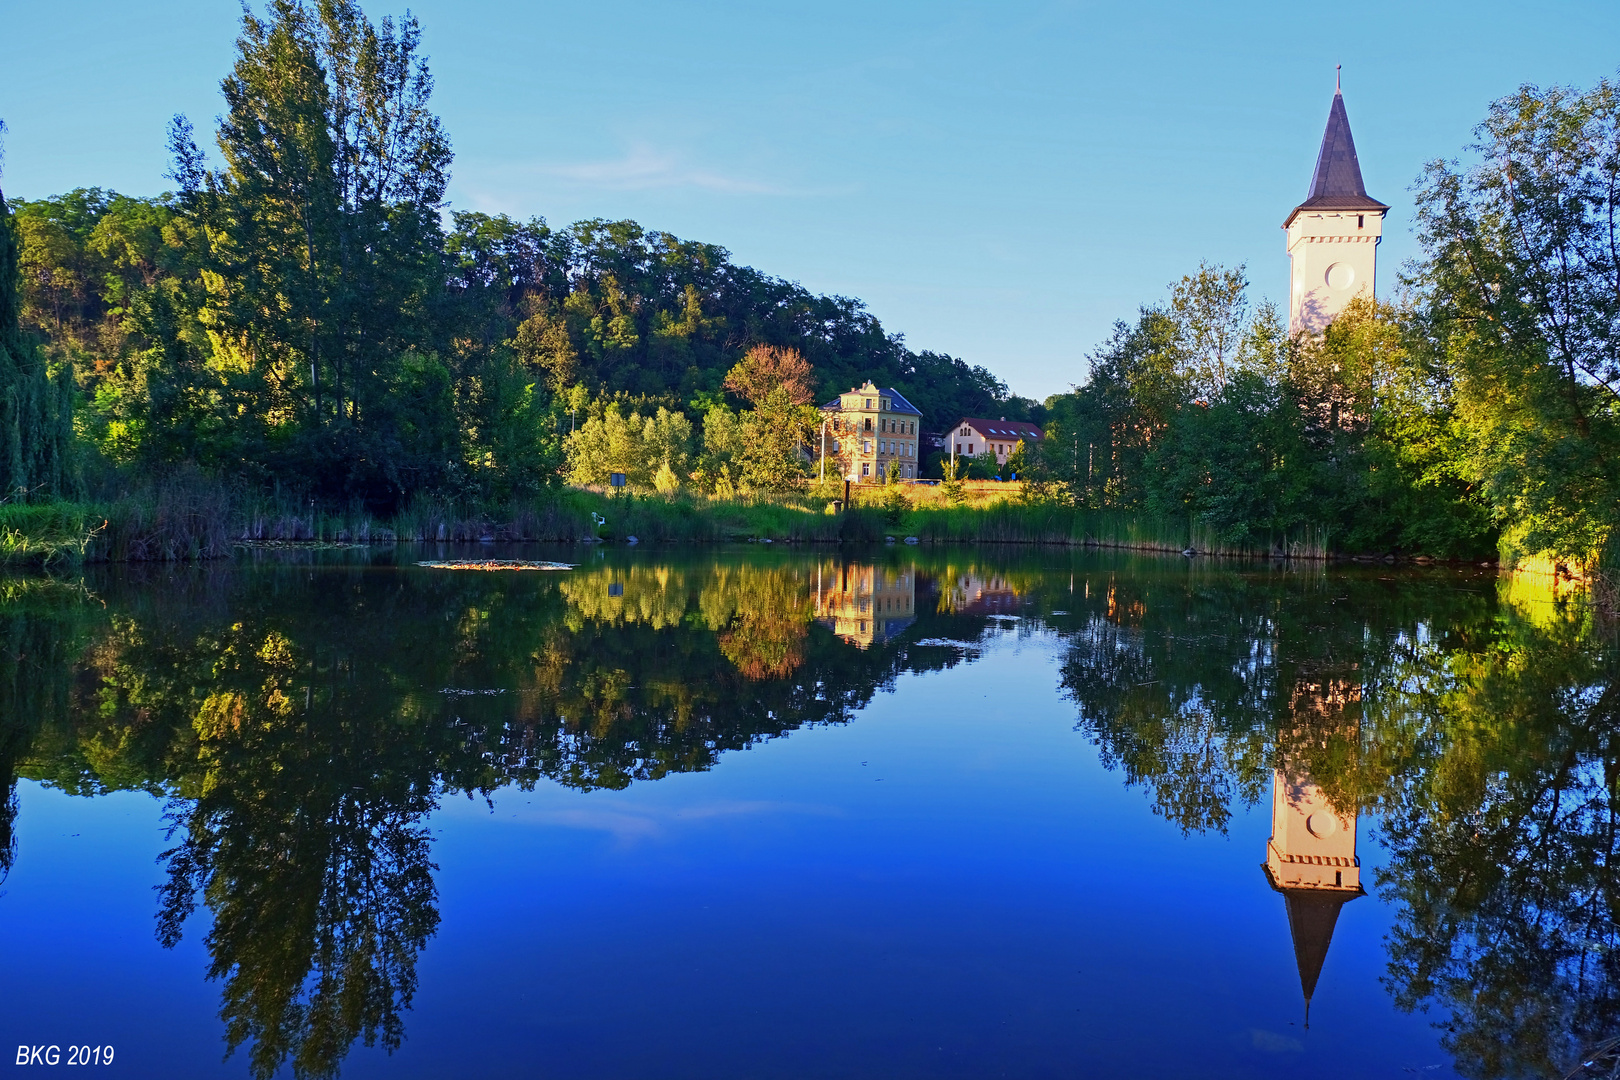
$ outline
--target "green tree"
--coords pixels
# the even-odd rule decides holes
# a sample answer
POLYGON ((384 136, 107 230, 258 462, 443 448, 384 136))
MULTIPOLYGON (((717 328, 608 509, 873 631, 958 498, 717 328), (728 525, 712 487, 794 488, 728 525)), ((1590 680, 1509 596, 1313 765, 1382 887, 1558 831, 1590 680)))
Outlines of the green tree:
POLYGON ((238 423, 258 422, 259 463, 327 494, 387 504, 443 480, 454 425, 420 421, 415 408, 437 394, 429 316, 443 285, 439 214, 451 153, 438 120, 427 108, 433 82, 418 52, 420 33, 416 20, 370 22, 350 0, 323 0, 310 7, 294 0, 272 0, 264 18, 245 12, 235 68, 222 84, 227 107, 216 136, 225 167, 208 171, 183 119, 176 118, 171 137, 184 207, 200 221, 205 241, 203 320, 213 338, 216 363, 252 375, 250 407, 238 423))
POLYGON ((1611 543, 1620 514, 1620 362, 1620 256, 1612 241, 1620 227, 1620 192, 1614 183, 1620 156, 1620 86, 1605 78, 1590 90, 1525 87, 1493 104, 1478 130, 1472 165, 1437 160, 1427 168, 1418 199, 1418 233, 1426 254, 1417 275, 1426 306, 1426 330, 1456 381, 1457 413, 1470 432, 1468 472, 1481 486, 1513 548, 1589 560, 1611 543))
POLYGON ((1219 395, 1236 372, 1244 366, 1244 352, 1249 333, 1250 312, 1244 266, 1229 268, 1203 263, 1195 274, 1186 276, 1172 287, 1168 313, 1177 325, 1184 357, 1182 363, 1187 381, 1195 393, 1207 396, 1219 395))
POLYGON ((64 364, 53 374, 36 344, 23 333, 21 322, 23 298, 20 286, 21 253, 12 214, 0 191, 0 501, 27 501, 33 499, 73 496, 80 489, 73 444, 73 385, 71 364, 64 364))
POLYGON ((678 478, 689 475, 692 468, 692 426, 684 414, 660 407, 653 415, 645 417, 633 411, 627 418, 617 402, 604 405, 599 415, 591 417, 566 440, 568 479, 575 484, 606 484, 614 472, 624 473, 630 486, 653 490, 659 470, 666 468, 678 478))
POLYGON ((804 451, 821 419, 819 412, 814 406, 794 402, 794 390, 788 386, 777 386, 741 417, 739 447, 735 458, 740 483, 752 489, 770 491, 790 490, 801 485, 806 476, 804 451))

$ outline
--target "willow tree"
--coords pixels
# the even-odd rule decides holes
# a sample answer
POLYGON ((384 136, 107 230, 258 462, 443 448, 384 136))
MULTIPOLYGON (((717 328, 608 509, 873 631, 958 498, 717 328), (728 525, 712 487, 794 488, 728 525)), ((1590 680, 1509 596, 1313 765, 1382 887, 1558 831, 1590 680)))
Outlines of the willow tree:
POLYGON ((52 375, 37 347, 21 330, 20 247, 10 211, 0 191, 0 502, 71 496, 77 492, 73 467, 72 374, 68 365, 52 375))
POLYGON ((443 292, 443 239, 439 219, 452 151, 438 119, 428 108, 433 82, 419 51, 420 27, 412 17, 373 24, 350 0, 272 0, 264 17, 245 12, 234 71, 221 83, 227 109, 215 133, 224 168, 208 169, 184 118, 177 116, 170 134, 183 201, 202 225, 207 293, 202 314, 221 367, 240 376, 248 419, 259 424, 261 466, 328 494, 389 502, 416 488, 440 483, 456 452, 449 372, 432 353, 432 307, 443 292))

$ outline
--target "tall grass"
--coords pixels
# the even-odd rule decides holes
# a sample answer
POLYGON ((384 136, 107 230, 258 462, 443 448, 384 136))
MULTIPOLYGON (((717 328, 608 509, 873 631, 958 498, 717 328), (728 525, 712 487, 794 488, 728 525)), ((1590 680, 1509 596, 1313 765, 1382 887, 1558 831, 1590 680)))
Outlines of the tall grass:
POLYGON ((98 531, 89 524, 91 516, 85 507, 73 504, 22 505, 0 505, 0 565, 45 567, 82 559, 98 531))
POLYGON ((1270 538, 1264 543, 1235 544, 1222 540, 1190 519, 1166 519, 1144 514, 1077 508, 1051 503, 1023 503, 1005 500, 978 506, 929 506, 915 509, 902 521, 921 541, 945 543, 990 542, 1081 545, 1148 551, 1195 551, 1202 554, 1238 556, 1282 556, 1319 559, 1328 557, 1327 536, 1322 530, 1306 529, 1297 535, 1270 538))
POLYGON ((323 507, 296 495, 229 488, 192 473, 147 482, 100 503, 0 507, 0 564, 49 565, 82 561, 167 561, 217 558, 242 545, 289 543, 508 542, 576 542, 602 539, 676 543, 707 543, 749 540, 814 543, 881 542, 886 536, 915 538, 924 543, 1004 543, 1082 545, 1146 551, 1195 550, 1205 554, 1326 558, 1327 535, 1314 530, 1243 545, 1223 543, 1195 522, 1019 500, 1016 485, 976 484, 959 505, 927 487, 858 487, 851 492, 851 505, 833 513, 842 485, 787 493, 715 497, 681 492, 670 496, 567 487, 537 499, 497 509, 445 499, 420 498, 386 517, 356 505, 346 508, 323 507))

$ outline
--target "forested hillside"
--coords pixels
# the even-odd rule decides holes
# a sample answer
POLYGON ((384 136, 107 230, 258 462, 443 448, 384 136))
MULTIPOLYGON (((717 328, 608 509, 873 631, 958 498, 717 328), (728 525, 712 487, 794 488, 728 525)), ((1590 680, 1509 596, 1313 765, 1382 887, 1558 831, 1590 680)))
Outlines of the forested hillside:
POLYGON ((826 396, 868 378, 901 388, 938 425, 965 413, 1039 414, 986 370, 941 353, 911 351, 856 299, 823 295, 732 261, 726 249, 621 222, 593 220, 554 230, 546 222, 447 210, 450 141, 429 106, 432 87, 414 20, 371 22, 350 3, 311 8, 279 0, 263 16, 245 15, 236 65, 221 87, 227 106, 208 154, 181 117, 172 129, 174 192, 134 198, 92 187, 49 198, 12 200, 20 257, 21 330, 38 340, 52 369, 74 368, 82 398, 79 426, 89 445, 81 463, 94 481, 112 469, 193 465, 208 472, 386 508, 418 492, 499 499, 540 489, 559 474, 563 414, 620 404, 700 413, 725 400, 724 375, 756 344, 796 349, 813 365, 817 389, 826 396))

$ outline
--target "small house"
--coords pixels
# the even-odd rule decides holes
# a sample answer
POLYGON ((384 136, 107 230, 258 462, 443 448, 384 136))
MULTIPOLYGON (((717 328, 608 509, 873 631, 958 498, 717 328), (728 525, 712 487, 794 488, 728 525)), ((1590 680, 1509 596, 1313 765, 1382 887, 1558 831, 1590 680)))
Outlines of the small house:
POLYGON ((998 466, 1003 465, 1020 441, 1033 445, 1041 441, 1044 437, 1040 426, 1028 422, 964 417, 958 423, 947 439, 947 451, 957 457, 974 458, 989 452, 994 453, 998 466))

